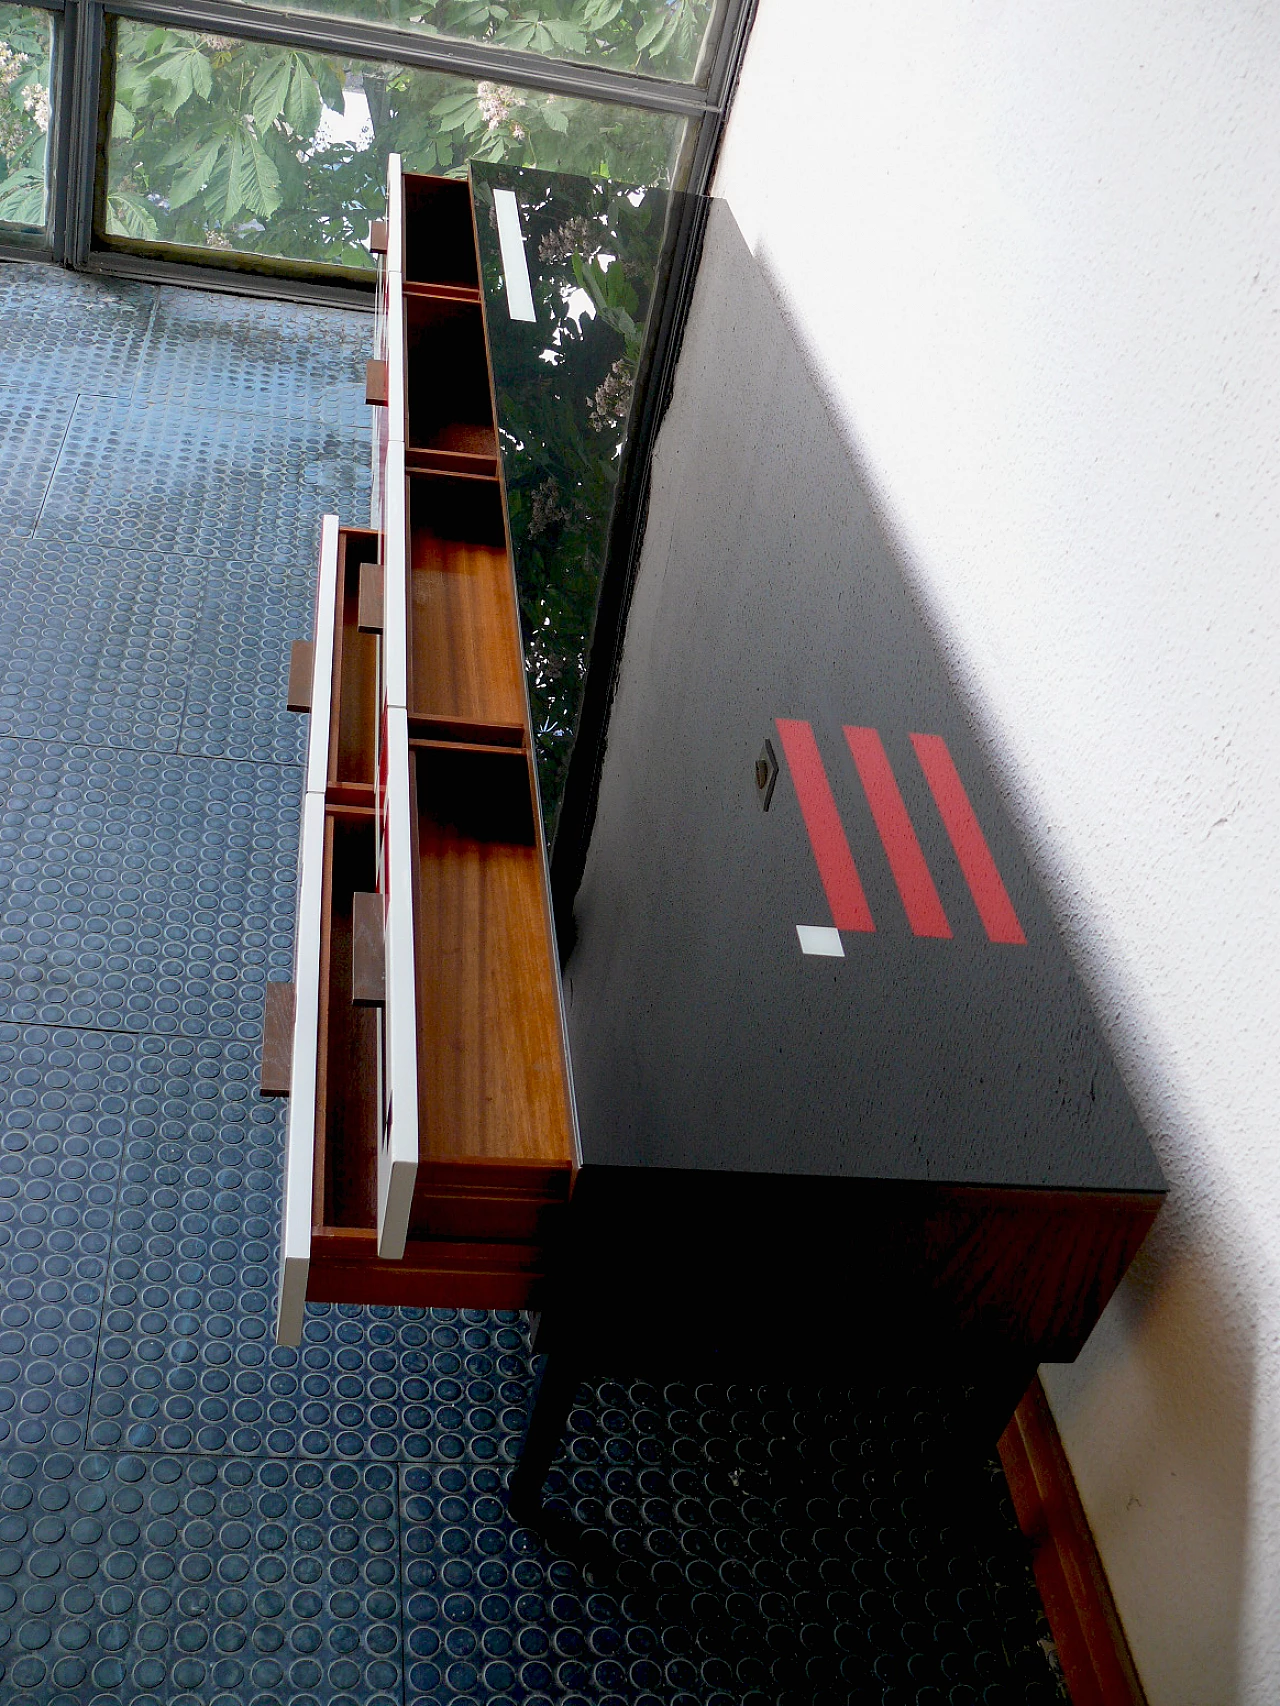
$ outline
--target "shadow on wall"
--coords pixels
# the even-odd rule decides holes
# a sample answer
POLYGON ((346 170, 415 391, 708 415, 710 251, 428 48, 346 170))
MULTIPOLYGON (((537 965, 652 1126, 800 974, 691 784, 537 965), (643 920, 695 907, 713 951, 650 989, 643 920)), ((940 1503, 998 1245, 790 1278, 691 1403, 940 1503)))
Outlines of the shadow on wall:
POLYGON ((1037 841, 1025 778, 1016 773, 1011 747, 940 614, 942 606, 845 420, 820 355, 789 306, 785 288, 763 245, 755 259, 850 461, 849 480, 869 506, 960 700, 1116 1057, 1170 1183, 1170 1195, 1143 1250, 1075 1365, 1046 1365, 1044 1382, 1151 1706, 1226 1706, 1238 1700, 1266 1698, 1257 1673, 1277 1661, 1271 1606, 1249 1604, 1269 1591, 1264 1581, 1250 1582, 1251 1502, 1259 1503, 1253 1436, 1256 1300, 1240 1294, 1240 1250, 1262 1249, 1228 1178, 1189 1177, 1185 1157, 1207 1155, 1185 1112, 1192 1099, 1172 1084, 1149 1040, 1154 1031, 1140 994, 1122 985, 1114 943, 1096 940, 1098 910, 1074 905, 1054 849, 1037 841), (1253 1629, 1254 1662, 1243 1662, 1253 1629))
POLYGON ((1242 1699, 1241 1658, 1247 1592, 1254 1384, 1254 1342, 1240 1327, 1241 1299, 1222 1284, 1225 1269, 1208 1228, 1191 1220, 1176 1189, 1127 1279, 1075 1365, 1046 1366, 1043 1377, 1152 1706, 1194 1706, 1242 1699))

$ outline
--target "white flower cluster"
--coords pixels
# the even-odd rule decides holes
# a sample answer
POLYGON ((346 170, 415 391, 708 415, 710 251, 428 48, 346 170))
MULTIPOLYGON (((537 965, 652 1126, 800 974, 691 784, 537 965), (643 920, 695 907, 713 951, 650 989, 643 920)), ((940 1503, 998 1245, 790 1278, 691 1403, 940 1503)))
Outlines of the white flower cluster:
POLYGON ((9 89, 19 74, 30 62, 30 56, 10 48, 7 44, 0 42, 0 89, 9 89))
POLYGON ((33 118, 41 132, 47 133, 50 119, 50 102, 48 90, 40 84, 32 82, 25 87, 22 93, 22 102, 24 110, 33 118))
POLYGON ((621 357, 613 364, 609 374, 594 393, 594 405, 590 411, 591 424, 598 431, 619 427, 625 419, 630 405, 634 376, 627 357, 621 357))
MULTIPOLYGON (((17 156, 30 138, 20 115, 13 105, 4 102, 0 107, 0 156, 11 159, 17 156)), ((0 41, 0 95, 7 94, 31 62, 30 56, 15 50, 0 41)), ((29 112, 26 102, 27 90, 21 96, 23 106, 29 112)), ((45 125, 47 125, 48 106, 46 94, 45 99, 45 125)))
POLYGON ((572 217, 542 239, 539 248, 539 256, 542 261, 554 263, 567 259, 576 253, 588 256, 599 245, 592 243, 598 234, 587 217, 579 215, 572 217))
POLYGON ((493 132, 509 122, 512 136, 519 141, 525 139, 526 131, 518 122, 510 119, 513 111, 527 106, 527 100, 513 88, 482 80, 477 86, 477 101, 488 132, 493 132))

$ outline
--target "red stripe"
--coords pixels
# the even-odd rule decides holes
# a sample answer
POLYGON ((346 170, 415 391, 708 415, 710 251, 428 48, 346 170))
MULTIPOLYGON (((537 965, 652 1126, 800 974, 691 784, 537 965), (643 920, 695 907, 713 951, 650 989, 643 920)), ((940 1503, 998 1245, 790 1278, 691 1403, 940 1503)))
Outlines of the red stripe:
POLYGON ((829 785, 811 726, 807 721, 777 719, 777 725, 835 927, 839 930, 873 932, 875 927, 829 785))
POLYGON ((881 739, 876 729, 845 726, 844 731, 913 934, 923 937, 950 938, 952 933, 881 739))
POLYGON ((997 943, 1025 944, 1026 938, 944 739, 936 735, 911 734, 911 740, 989 939, 997 943))

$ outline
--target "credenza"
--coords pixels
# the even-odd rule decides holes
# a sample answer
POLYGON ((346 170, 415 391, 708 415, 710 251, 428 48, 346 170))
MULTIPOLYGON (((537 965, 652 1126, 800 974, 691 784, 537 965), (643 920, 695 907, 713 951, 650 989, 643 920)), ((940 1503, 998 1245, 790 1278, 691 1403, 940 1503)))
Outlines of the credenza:
POLYGON ((370 529, 324 520, 313 639, 294 648, 289 702, 310 712, 293 982, 269 989, 263 1090, 290 1096, 278 1337, 297 1343, 306 1300, 519 1308, 537 1315, 542 1378, 513 1498, 532 1512, 580 1377, 593 1370, 945 1380, 966 1391, 976 1437, 995 1440, 1039 1361, 1076 1357, 1158 1213, 1165 1185, 1129 1093, 901 554, 768 283, 723 206, 668 192, 475 164, 466 180, 406 175, 392 159, 367 388, 374 428, 374 512, 370 529))

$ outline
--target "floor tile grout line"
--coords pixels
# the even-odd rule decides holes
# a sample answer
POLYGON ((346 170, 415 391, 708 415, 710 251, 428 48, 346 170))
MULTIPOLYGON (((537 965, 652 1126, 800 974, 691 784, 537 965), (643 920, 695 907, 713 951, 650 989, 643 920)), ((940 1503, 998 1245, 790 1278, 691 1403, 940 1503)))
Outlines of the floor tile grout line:
POLYGON ((395 1459, 397 1571, 397 1595, 399 1619, 400 1649, 400 1694, 401 1706, 408 1706, 408 1680, 409 1658, 407 1647, 407 1617, 406 1613, 407 1587, 405 1576, 404 1541, 405 1517, 405 1490, 402 1461, 395 1459))
POLYGON ((83 739, 59 739, 41 741, 37 735, 13 733, 0 728, 0 741, 7 740, 36 743, 47 753, 51 747, 63 747, 70 751, 78 749, 93 752, 125 753, 162 760, 176 758, 206 761, 212 763, 249 764, 268 768, 303 771, 305 766, 302 760, 263 759, 253 757, 239 758, 224 754, 213 754, 194 752, 177 747, 170 749, 96 744, 83 739))
POLYGON ((105 1322, 109 1307, 110 1282, 117 1223, 120 1210, 127 1156, 127 1124, 120 1140, 120 1157, 112 1205, 111 1226, 104 1263, 101 1303, 90 1378, 88 1388, 81 1455, 90 1451, 90 1428, 95 1406, 105 1322))
POLYGON ((154 328, 157 320, 161 298, 159 286, 152 286, 152 302, 146 330, 137 356, 133 381, 128 394, 127 402, 130 407, 135 403, 139 379, 149 352, 154 328))
MULTIPOLYGON (((197 1036, 184 1031, 162 1032, 101 1026, 77 1025, 64 1021, 8 1018, 0 1014, 0 1026, 11 1024, 19 1028, 38 1028, 53 1031, 66 1031, 78 1034, 126 1037, 151 1038, 163 1042, 186 1041, 194 1043, 211 1042, 222 1046, 234 1042, 249 1047, 255 1046, 253 1041, 239 1036, 220 1037, 204 1032, 197 1036)), ((288 981, 279 979, 267 981, 288 981)))
POLYGON ((61 462, 73 421, 80 406, 81 394, 77 392, 72 394, 74 398, 60 442, 49 471, 36 516, 32 524, 31 532, 27 537, 32 540, 36 538, 41 520, 61 462))

